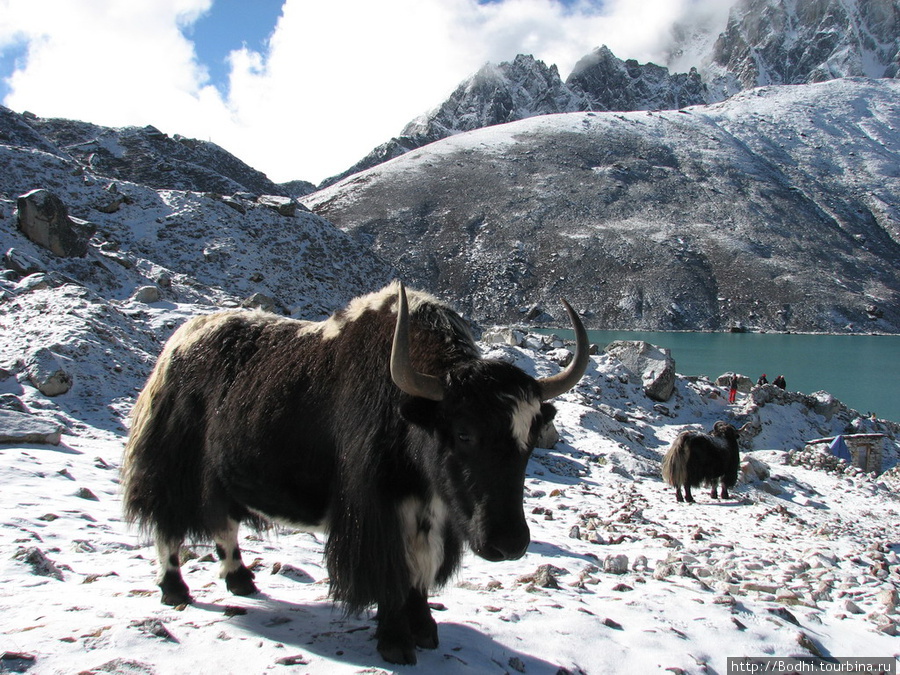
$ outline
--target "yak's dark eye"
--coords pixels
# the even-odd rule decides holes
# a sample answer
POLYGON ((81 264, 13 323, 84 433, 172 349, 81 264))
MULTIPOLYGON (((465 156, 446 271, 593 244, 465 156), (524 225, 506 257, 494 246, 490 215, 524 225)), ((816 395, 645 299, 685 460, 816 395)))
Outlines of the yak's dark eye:
POLYGON ((470 434, 463 432, 457 433, 457 438, 460 443, 467 444, 472 444, 474 441, 474 437, 470 434))

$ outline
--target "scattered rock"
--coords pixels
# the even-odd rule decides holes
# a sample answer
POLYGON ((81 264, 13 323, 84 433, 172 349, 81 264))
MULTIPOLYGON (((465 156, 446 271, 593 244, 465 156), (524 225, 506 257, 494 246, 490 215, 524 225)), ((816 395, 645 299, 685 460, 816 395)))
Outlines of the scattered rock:
POLYGON ((240 306, 247 308, 257 308, 269 312, 275 312, 277 308, 276 303, 274 299, 262 293, 257 292, 242 301, 240 306))
POLYGON ((605 558, 603 564, 603 571, 610 574, 622 575, 628 573, 629 564, 629 560, 627 556, 623 554, 619 554, 615 555, 610 555, 605 558))
POLYGON ((308 661, 301 653, 296 655, 286 656, 278 659, 274 662, 278 665, 292 666, 299 665, 308 665, 308 661))
POLYGON ((146 285, 138 288, 132 296, 132 300, 147 304, 157 302, 161 299, 161 293, 159 287, 152 285, 146 285))
POLYGON ((776 608, 769 608, 767 611, 771 614, 784 620, 795 625, 799 626, 800 624, 797 618, 788 610, 782 607, 776 608))
POLYGON ((481 341, 487 344, 501 344, 515 347, 519 347, 523 345, 525 340, 525 334, 518 330, 512 328, 499 326, 486 329, 482 334, 481 341))
POLYGON ((77 497, 91 501, 99 501, 99 498, 89 489, 81 486, 75 494, 77 497))
POLYGON ((641 382, 645 394, 653 400, 660 402, 668 401, 671 397, 675 386, 675 362, 669 349, 655 346, 643 341, 614 341, 603 350, 608 354, 616 358, 641 382))
POLYGON ((6 409, 0 409, 0 443, 29 443, 53 445, 58 445, 61 440, 61 436, 64 429, 62 425, 56 422, 23 412, 6 409))
POLYGON ((315 581, 313 577, 303 570, 291 564, 284 564, 276 562, 273 566, 272 573, 287 577, 293 580, 308 583, 312 583, 315 581))
POLYGON ((25 364, 26 371, 29 379, 34 386, 46 396, 58 396, 69 391, 73 383, 73 378, 66 370, 53 352, 46 348, 39 348, 30 355, 25 364))
POLYGON ((34 655, 22 652, 3 651, 0 655, 0 672, 9 672, 18 673, 25 672, 35 664, 36 658, 34 655))
POLYGON ((816 643, 805 633, 801 631, 797 634, 796 639, 799 646, 809 652, 814 656, 818 658, 824 658, 825 655, 816 643))
POLYGON ((518 579, 518 583, 523 583, 530 584, 537 587, 556 589, 560 588, 556 575, 565 571, 547 564, 543 564, 532 574, 523 576, 518 579))
POLYGON ((116 658, 101 665, 90 669, 87 673, 108 673, 116 675, 156 675, 156 671, 150 665, 129 659, 116 658))
POLYGON ((858 606, 854 601, 848 598, 845 598, 841 605, 844 610, 852 614, 856 614, 857 615, 865 613, 863 609, 858 606))
POLYGON ((141 620, 136 620, 131 622, 131 626, 137 628, 143 633, 169 641, 177 643, 178 641, 159 619, 152 618, 141 620))
POLYGON ((60 198, 45 189, 37 189, 19 197, 17 201, 17 213, 18 229, 33 242, 45 248, 60 257, 84 257, 87 253, 89 240, 97 228, 84 221, 70 217, 64 204, 60 198))
POLYGON ((262 195, 257 199, 257 203, 272 209, 281 215, 290 217, 294 216, 298 207, 298 203, 292 198, 273 195, 262 195))
POLYGON ((40 576, 51 577, 60 581, 64 581, 64 575, 54 562, 47 558, 43 551, 36 547, 31 547, 27 548, 20 548, 13 556, 14 559, 23 562, 31 567, 33 574, 40 576))
POLYGON ((880 591, 875 598, 885 609, 887 614, 896 612, 900 603, 900 593, 895 589, 891 588, 880 591))
POLYGON ((513 656, 509 658, 508 663, 509 667, 513 670, 520 673, 524 673, 526 670, 524 662, 518 657, 513 656))
POLYGON ((14 248, 10 248, 4 255, 3 260, 5 267, 12 270, 22 276, 27 276, 36 273, 45 271, 43 265, 35 259, 20 251, 14 248))

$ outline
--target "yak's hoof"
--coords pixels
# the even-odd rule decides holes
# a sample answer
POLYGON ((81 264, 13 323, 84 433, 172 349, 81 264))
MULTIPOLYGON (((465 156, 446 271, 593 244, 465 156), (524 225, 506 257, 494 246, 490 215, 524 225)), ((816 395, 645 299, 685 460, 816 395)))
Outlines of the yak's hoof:
POLYGON ((226 575, 225 579, 227 588, 232 594, 240 596, 246 596, 256 594, 258 590, 253 581, 254 575, 245 565, 226 575))
POLYGON ((401 665, 415 665, 417 662, 417 658, 415 646, 411 640, 399 639, 401 640, 391 640, 384 638, 379 638, 378 643, 378 650, 384 660, 390 663, 401 665))
POLYGON ((166 605, 175 607, 192 603, 193 599, 190 594, 189 589, 178 572, 168 571, 158 585, 162 592, 161 602, 166 605))
POLYGON ((420 630, 415 633, 414 637, 417 646, 426 649, 436 649, 439 645, 437 624, 434 620, 430 620, 427 625, 423 626, 420 630))

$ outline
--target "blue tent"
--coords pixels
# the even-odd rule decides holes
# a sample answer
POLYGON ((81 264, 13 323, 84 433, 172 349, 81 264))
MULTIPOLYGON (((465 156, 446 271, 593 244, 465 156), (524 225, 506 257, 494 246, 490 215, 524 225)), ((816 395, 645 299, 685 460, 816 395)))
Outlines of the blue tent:
POLYGON ((844 440, 843 436, 839 435, 834 439, 830 445, 831 454, 837 457, 845 460, 848 464, 852 464, 852 457, 848 447, 844 440))

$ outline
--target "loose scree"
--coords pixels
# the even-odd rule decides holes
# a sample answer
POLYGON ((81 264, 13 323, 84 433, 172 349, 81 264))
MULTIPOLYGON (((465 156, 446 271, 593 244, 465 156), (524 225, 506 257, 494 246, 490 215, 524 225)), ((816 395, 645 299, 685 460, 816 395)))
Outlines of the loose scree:
POLYGON ((193 318, 172 334, 136 403, 123 463, 124 514, 156 542, 162 603, 179 606, 192 600, 180 570, 180 549, 186 539, 214 542, 227 588, 238 596, 257 592, 252 573, 242 561, 238 541, 239 523, 260 529, 274 521, 326 530, 325 557, 333 596, 349 613, 377 605, 377 649, 388 662, 415 664, 417 647, 436 648, 439 636, 427 602, 429 591, 445 582, 459 566, 464 545, 491 562, 523 556, 531 538, 522 507, 526 465, 541 427, 552 419, 556 410, 547 401, 576 386, 588 365, 588 337, 578 315, 563 301, 576 333, 575 357, 560 374, 537 380, 511 364, 482 358, 467 326, 458 314, 431 296, 396 284, 355 300, 323 322, 299 321, 262 312, 229 311, 193 318))

